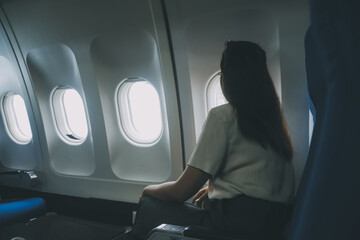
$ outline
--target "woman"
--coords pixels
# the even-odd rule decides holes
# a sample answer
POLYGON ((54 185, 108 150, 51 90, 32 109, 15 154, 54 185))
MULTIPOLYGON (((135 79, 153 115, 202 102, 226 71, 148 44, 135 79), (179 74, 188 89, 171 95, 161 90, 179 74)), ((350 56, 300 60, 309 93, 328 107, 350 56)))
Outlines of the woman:
POLYGON ((294 190, 294 173, 291 161, 293 153, 293 149, 281 109, 279 100, 272 81, 267 70, 265 52, 255 43, 244 41, 229 41, 226 45, 221 61, 221 85, 223 93, 229 103, 212 109, 207 118, 197 145, 184 172, 176 181, 147 186, 143 191, 137 218, 132 233, 139 238, 144 238, 147 232, 161 223, 184 225, 194 225, 207 226, 220 230, 247 236, 255 236, 280 239, 288 212, 288 204, 292 201, 294 190), (195 194, 192 201, 198 206, 204 205, 205 199, 209 199, 203 208, 199 208, 193 205, 182 203, 195 194), (200 189, 207 181, 209 185, 204 188, 200 189))

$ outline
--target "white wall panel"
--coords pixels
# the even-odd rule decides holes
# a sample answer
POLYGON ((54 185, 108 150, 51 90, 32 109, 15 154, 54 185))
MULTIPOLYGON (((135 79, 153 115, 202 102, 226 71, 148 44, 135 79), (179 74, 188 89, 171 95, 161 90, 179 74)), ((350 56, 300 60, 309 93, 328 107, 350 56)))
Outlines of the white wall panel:
POLYGON ((47 147, 51 166, 54 171, 61 174, 80 176, 91 176, 95 170, 94 148, 93 145, 91 130, 86 139, 81 145, 71 145, 63 141, 58 129, 54 116, 54 110, 52 100, 52 93, 59 87, 68 87, 73 88, 83 96, 82 80, 79 71, 77 62, 75 56, 70 48, 62 44, 56 44, 33 49, 28 53, 26 59, 32 80, 39 107, 41 111, 41 115, 46 135, 47 147))
POLYGON ((108 141, 111 166, 116 176, 122 179, 137 181, 160 182, 165 181, 170 177, 171 171, 171 159, 169 141, 169 134, 165 99, 162 81, 161 68, 157 45, 153 36, 145 31, 126 30, 120 33, 110 35, 100 36, 94 39, 91 44, 90 50, 95 73, 97 77, 104 115, 108 141), (129 78, 142 78, 150 82, 155 88, 160 95, 163 115, 163 133, 160 139, 155 145, 149 146, 134 145, 129 142, 121 131, 120 124, 116 111, 117 107, 116 103, 117 99, 116 96, 120 83, 129 78))
MULTIPOLYGON (((24 170, 42 169, 41 155, 38 136, 33 113, 23 76, 21 72, 14 53, 12 50, 9 40, 3 27, 3 25, 0 25, 0 98, 3 98, 7 93, 18 94, 24 99, 32 132, 32 138, 30 142, 25 144, 19 144, 13 141, 9 135, 10 134, 6 129, 6 123, 2 115, 0 118, 0 163, 3 167, 11 169, 24 170)), ((3 115, 4 112, 0 113, 3 115)))

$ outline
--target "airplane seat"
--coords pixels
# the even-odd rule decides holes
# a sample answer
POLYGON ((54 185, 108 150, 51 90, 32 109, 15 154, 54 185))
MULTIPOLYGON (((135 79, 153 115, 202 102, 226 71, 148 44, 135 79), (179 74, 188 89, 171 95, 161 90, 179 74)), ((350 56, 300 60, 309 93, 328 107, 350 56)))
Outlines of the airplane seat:
POLYGON ((306 164, 298 191, 297 202, 294 211, 288 239, 294 240, 337 239, 360 239, 360 213, 359 209, 360 195, 358 190, 360 186, 360 176, 357 172, 360 168, 359 156, 360 112, 360 97, 359 93, 360 85, 359 77, 360 53, 360 2, 356 0, 345 0, 341 1, 331 0, 311 0, 310 4, 311 14, 311 25, 305 38, 306 60, 306 65, 309 93, 316 112, 316 119, 311 143, 306 164))
POLYGON ((0 202, 0 226, 4 226, 23 221, 46 214, 46 205, 44 199, 37 197, 19 200, 21 199, 15 200, 4 200, 0 202))
POLYGON ((44 215, 30 220, 26 222, 21 222, 7 226, 3 229, 0 229, 0 239, 9 240, 15 239, 38 240, 109 240, 122 239, 122 235, 127 232, 127 228, 123 226, 119 226, 111 225, 99 222, 96 222, 80 218, 65 216, 54 213, 48 213, 44 215))
MULTIPOLYGON (((127 228, 123 226, 117 226, 70 216, 65 216, 52 212, 47 212, 46 204, 44 199, 39 197, 35 197, 24 199, 10 199, 12 195, 3 194, 9 199, 4 200, 0 200, 0 239, 8 240, 13 239, 42 240, 102 240, 117 239, 127 231, 127 228)), ((0 185, 15 187, 27 186, 30 187, 36 186, 41 183, 36 174, 32 171, 0 169, 0 185)), ((51 200, 48 205, 51 209, 51 200)))

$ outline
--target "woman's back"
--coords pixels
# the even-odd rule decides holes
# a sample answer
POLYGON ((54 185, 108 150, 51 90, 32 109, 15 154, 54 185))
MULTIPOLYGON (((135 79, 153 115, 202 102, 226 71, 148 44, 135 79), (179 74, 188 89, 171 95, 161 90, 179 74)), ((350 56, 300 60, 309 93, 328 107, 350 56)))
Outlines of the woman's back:
POLYGON ((294 171, 290 160, 283 157, 276 152, 269 146, 265 148, 255 141, 245 138, 238 129, 234 108, 229 104, 225 104, 211 110, 205 124, 197 146, 188 164, 191 166, 201 169, 213 176, 209 181, 209 198, 219 199, 232 198, 240 194, 271 201, 287 203, 292 199, 294 190, 294 171))

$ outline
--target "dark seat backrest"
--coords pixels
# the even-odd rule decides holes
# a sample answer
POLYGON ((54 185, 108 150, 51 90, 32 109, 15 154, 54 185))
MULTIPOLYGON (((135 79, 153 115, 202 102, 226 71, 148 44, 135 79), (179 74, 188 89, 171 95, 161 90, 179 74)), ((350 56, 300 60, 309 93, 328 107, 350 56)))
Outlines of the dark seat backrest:
POLYGON ((312 141, 298 193, 291 224, 288 239, 295 240, 303 240, 360 239, 360 100, 360 0, 312 0, 310 4, 311 10, 311 26, 308 31, 305 42, 306 48, 306 64, 307 68, 309 93, 316 110, 316 121, 313 133, 312 141))

